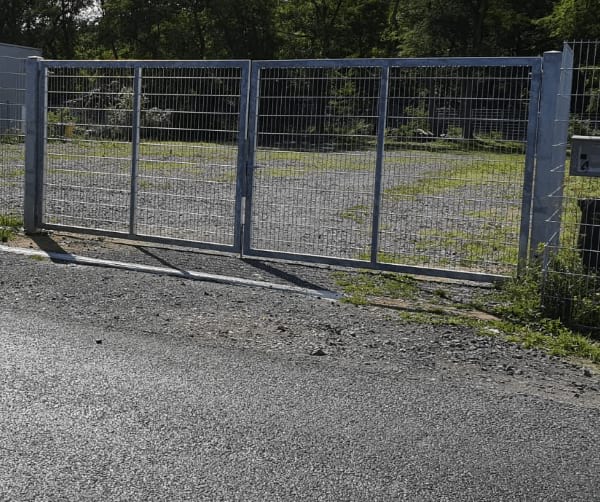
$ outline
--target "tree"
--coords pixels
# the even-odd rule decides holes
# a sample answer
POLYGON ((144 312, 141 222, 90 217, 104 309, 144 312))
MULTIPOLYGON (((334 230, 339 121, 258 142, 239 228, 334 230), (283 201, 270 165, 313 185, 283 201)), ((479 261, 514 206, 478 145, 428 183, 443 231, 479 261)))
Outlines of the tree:
POLYGON ((71 59, 75 56, 81 28, 87 22, 81 15, 83 11, 91 5, 93 0, 7 0, 3 8, 2 17, 0 21, 0 39, 5 42, 35 46, 41 48, 46 57, 71 59))
POLYGON ((483 56, 506 55, 528 55, 540 51, 539 45, 543 38, 535 20, 551 10, 554 3, 552 0, 537 0, 530 2, 524 2, 517 0, 418 0, 409 2, 398 2, 396 13, 396 37, 399 54, 405 56, 483 56))
POLYGON ((539 25, 548 31, 549 35, 558 41, 571 40, 594 40, 600 38, 600 18, 598 14, 600 11, 600 0, 559 0, 554 6, 550 14, 544 17, 539 20, 539 25))
POLYGON ((281 41, 278 56, 284 58, 325 58, 348 57, 368 57, 382 54, 385 43, 383 38, 389 19, 389 11, 394 2, 387 0, 302 0, 293 2, 281 0, 276 13, 277 17, 276 23, 281 41))

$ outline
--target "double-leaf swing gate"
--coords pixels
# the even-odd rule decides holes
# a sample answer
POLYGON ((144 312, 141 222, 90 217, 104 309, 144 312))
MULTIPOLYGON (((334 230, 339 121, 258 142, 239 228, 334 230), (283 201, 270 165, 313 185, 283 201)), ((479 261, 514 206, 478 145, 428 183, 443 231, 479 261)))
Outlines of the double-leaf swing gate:
POLYGON ((553 230, 546 224, 552 211, 553 172, 563 160, 568 112, 557 97, 568 94, 569 77, 561 74, 561 53, 553 52, 538 58, 383 59, 283 61, 59 61, 30 58, 27 68, 27 109, 25 229, 58 229, 202 247, 252 256, 297 260, 479 280, 510 274, 538 243, 547 242, 553 230))

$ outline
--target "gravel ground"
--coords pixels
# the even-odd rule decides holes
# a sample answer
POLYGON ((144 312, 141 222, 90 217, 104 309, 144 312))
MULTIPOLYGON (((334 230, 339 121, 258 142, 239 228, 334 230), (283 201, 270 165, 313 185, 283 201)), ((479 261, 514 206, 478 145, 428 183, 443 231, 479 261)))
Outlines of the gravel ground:
MULTIPOLYGON (((417 325, 402 321, 396 312, 378 307, 362 307, 259 288, 237 287, 113 269, 67 265, 4 253, 0 254, 0 336, 4 350, 0 356, 3 390, 0 399, 0 500, 595 500, 599 483, 600 378, 585 368, 454 326, 417 325)), ((329 269, 259 262, 248 263, 235 258, 54 235, 54 245, 84 254, 157 263, 170 262, 179 267, 292 283, 336 289, 329 269)), ((474 294, 466 285, 444 285, 456 295, 474 294)))
MULTIPOLYGON (((467 188, 440 190, 440 180, 448 171, 476 163, 487 165, 496 162, 506 171, 505 162, 519 162, 510 157, 504 162, 485 154, 479 156, 415 152, 387 152, 383 185, 380 251, 384 260, 397 261, 398 257, 405 263, 464 269, 499 274, 512 272, 517 253, 521 199, 520 174, 510 178, 504 171, 475 183, 465 181, 467 188), (396 197, 384 195, 388 189, 416 186, 415 192, 396 197)), ((261 160, 254 173, 251 231, 253 249, 357 259, 370 251, 375 154, 373 152, 315 153, 313 159, 305 152, 295 159, 294 152, 261 151, 261 160)), ((165 147, 165 154, 151 160, 152 169, 143 170, 139 182, 137 232, 148 235, 228 245, 233 243, 235 180, 234 155, 227 151, 220 164, 208 156, 184 157, 169 153, 165 147)), ((55 143, 49 145, 49 164, 45 190, 45 223, 127 232, 129 221, 129 165, 126 159, 93 156, 76 143, 55 143)), ((454 172, 453 177, 473 176, 454 172)))

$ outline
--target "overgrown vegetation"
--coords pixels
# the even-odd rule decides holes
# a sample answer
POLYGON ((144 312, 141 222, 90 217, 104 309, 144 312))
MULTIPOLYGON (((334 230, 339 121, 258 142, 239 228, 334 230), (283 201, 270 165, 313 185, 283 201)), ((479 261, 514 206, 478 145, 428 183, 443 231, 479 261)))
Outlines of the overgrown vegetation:
POLYGON ((11 239, 15 236, 19 228, 22 227, 22 219, 13 215, 0 215, 0 242, 6 242, 11 239))
POLYGON ((464 326, 474 329, 482 336, 498 336, 527 348, 537 348, 555 356, 580 358, 596 364, 600 364, 600 278, 591 279, 582 273, 580 259, 576 260, 574 256, 560 256, 553 261, 548 271, 543 273, 540 264, 533 265, 518 278, 501 283, 493 290, 466 301, 453 301, 451 291, 439 288, 425 292, 415 279, 401 274, 364 272, 354 275, 342 273, 337 274, 337 281, 347 296, 344 301, 358 305, 377 303, 376 299, 380 297, 410 299, 420 308, 401 311, 399 316, 406 321, 431 324, 464 326), (486 320, 485 315, 478 318, 460 314, 467 309, 474 309, 495 316, 486 320))

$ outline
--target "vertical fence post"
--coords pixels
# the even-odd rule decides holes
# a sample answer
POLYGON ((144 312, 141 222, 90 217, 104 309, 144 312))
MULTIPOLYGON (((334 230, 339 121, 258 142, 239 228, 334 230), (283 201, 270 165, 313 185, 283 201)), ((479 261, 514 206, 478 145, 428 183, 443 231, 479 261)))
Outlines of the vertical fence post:
POLYGON ((385 131, 387 120, 388 95, 390 67, 387 65, 382 68, 380 84, 378 104, 378 114, 377 137, 375 178, 374 191, 372 229, 371 250, 370 262, 374 264, 378 262, 379 244, 380 212, 381 208, 382 183, 384 159, 385 137, 385 131))
POLYGON ((242 240, 244 220, 244 214, 246 199, 246 165, 248 153, 248 107, 250 87, 250 80, 251 62, 249 61, 240 67, 240 101, 238 121, 238 143, 237 166, 236 189, 234 224, 234 241, 233 243, 234 251, 243 254, 242 245, 242 240))
POLYGON ((135 67, 134 72, 133 90, 132 119, 132 142, 131 165, 131 177, 130 208, 129 234, 134 236, 137 232, 137 192, 138 182, 137 184, 140 135, 141 113, 142 72, 142 67, 135 67))
POLYGON ((562 191, 564 172, 564 154, 560 163, 560 152, 556 151, 558 142, 566 143, 566 138, 558 137, 563 134, 562 128, 557 127, 558 98, 560 93, 561 65, 562 52, 557 51, 544 52, 542 81, 540 101, 539 127, 536 145, 536 164, 533 195, 530 250, 530 256, 536 258, 540 245, 557 244, 560 231, 560 195, 562 191))
POLYGON ((42 124, 40 118, 40 72, 42 57, 32 56, 26 60, 26 98, 25 102, 26 112, 25 162, 24 199, 23 217, 25 233, 35 233, 39 228, 38 208, 41 204, 39 186, 43 168, 43 159, 39 152, 40 136, 44 136, 41 128, 42 124))
POLYGON ((252 219, 253 191, 253 178, 256 155, 258 132, 258 121, 260 94, 260 81, 262 73, 261 68, 259 64, 251 64, 251 75, 248 102, 248 116, 245 170, 245 202, 243 226, 243 231, 242 254, 249 254, 252 242, 252 219))

